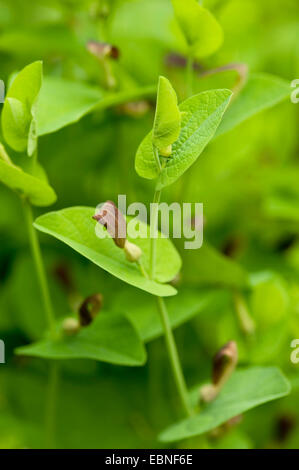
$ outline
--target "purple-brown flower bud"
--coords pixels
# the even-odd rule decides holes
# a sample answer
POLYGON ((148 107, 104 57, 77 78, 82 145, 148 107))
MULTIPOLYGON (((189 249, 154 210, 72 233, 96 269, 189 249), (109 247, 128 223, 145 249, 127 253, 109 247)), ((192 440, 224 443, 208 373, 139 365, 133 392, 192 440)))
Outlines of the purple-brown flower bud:
POLYGON ((124 248, 126 240, 126 221, 124 217, 112 201, 108 201, 103 204, 98 214, 94 215, 93 218, 106 228, 109 234, 113 239, 115 244, 120 248, 124 248))
POLYGON ((81 305, 79 309, 79 311, 80 325, 84 327, 84 326, 88 326, 92 322, 99 312, 101 310, 103 298, 101 294, 95 294, 86 298, 81 305))
POLYGON ((212 383, 203 386, 200 391, 200 397, 201 401, 205 402, 209 402, 215 399, 218 394, 233 372, 237 364, 238 358, 238 354, 237 345, 235 341, 230 341, 219 350, 214 357, 213 361, 212 374, 212 383))
POLYGON ((238 354, 237 345, 235 341, 230 341, 219 350, 214 357, 213 361, 212 380, 214 385, 222 384, 227 381, 231 374, 235 368, 238 360, 238 354))

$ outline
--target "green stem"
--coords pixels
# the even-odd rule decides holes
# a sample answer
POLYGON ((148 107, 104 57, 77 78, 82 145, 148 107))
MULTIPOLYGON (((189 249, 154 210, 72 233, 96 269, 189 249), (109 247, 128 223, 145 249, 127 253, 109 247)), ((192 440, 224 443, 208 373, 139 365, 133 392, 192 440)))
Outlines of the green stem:
POLYGON ((159 151, 155 145, 153 145, 153 150, 155 158, 156 163, 159 170, 159 174, 161 172, 162 168, 161 161, 160 163, 159 151))
POLYGON ((24 200, 24 205, 23 203, 25 217, 33 259, 35 264, 36 271, 41 293, 48 322, 52 337, 55 338, 56 335, 55 330, 55 319, 51 302, 48 285, 43 262, 39 243, 36 231, 33 225, 33 219, 32 208, 30 204, 27 200, 24 200))
POLYGON ((0 145, 0 158, 6 162, 7 163, 11 165, 12 165, 12 162, 5 149, 3 145, 1 143, 0 145))
MULTIPOLYGON (((168 354, 173 374, 182 406, 187 416, 191 415, 191 410, 188 403, 188 394, 183 373, 170 323, 168 313, 163 298, 157 296, 156 300, 162 323, 166 344, 168 354)), ((153 211, 151 211, 150 230, 150 279, 154 280, 156 257, 156 237, 158 217, 158 205, 160 201, 161 191, 156 191, 154 195, 153 204, 154 202, 153 211)))
POLYGON ((156 191, 154 195, 153 204, 153 210, 151 211, 150 232, 150 278, 154 280, 155 273, 156 251, 157 230, 158 216, 158 207, 160 200, 161 195, 161 191, 156 191))
POLYGON ((235 290, 233 292, 233 300, 236 312, 240 326, 241 329, 245 335, 252 335, 255 331, 255 324, 249 313, 246 303, 242 295, 239 291, 235 290))
POLYGON ((147 273, 141 260, 137 260, 139 261, 137 262, 139 266, 141 272, 143 276, 147 279, 149 279, 149 277, 147 273))
POLYGON ((182 405, 186 415, 190 416, 192 413, 189 403, 188 398, 188 393, 179 357, 170 323, 168 314, 166 306, 163 298, 157 297, 156 299, 162 323, 164 330, 164 332, 168 354, 173 374, 182 405))
POLYGON ((186 72, 186 83, 187 97, 188 97, 192 96, 193 92, 193 58, 191 54, 190 54, 187 59, 186 72))
POLYGON ((55 448, 55 432, 56 410, 57 393, 59 376, 58 371, 58 365, 56 361, 51 361, 50 364, 49 377, 47 393, 46 402, 45 428, 46 434, 46 447, 51 449, 55 448))

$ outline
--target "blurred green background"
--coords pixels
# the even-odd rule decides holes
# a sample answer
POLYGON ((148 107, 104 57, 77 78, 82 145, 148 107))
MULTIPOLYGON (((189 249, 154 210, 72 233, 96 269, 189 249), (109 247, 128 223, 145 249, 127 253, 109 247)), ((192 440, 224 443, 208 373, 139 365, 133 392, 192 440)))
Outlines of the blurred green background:
MULTIPOLYGON (((290 340, 299 337, 299 215, 298 106, 287 98, 276 106, 255 115, 213 142, 183 178, 164 192, 163 199, 167 201, 203 202, 205 219, 204 238, 212 247, 206 258, 198 253, 182 253, 184 267, 178 286, 177 308, 184 309, 192 295, 195 299, 190 321, 176 329, 175 334, 189 386, 209 377, 212 355, 228 340, 235 339, 238 344, 241 364, 267 364, 280 366, 291 380, 293 388, 289 397, 247 412, 239 426, 217 437, 199 437, 181 446, 238 448, 299 447, 299 367, 290 362, 290 340), (249 274, 251 289, 243 294, 257 328, 254 338, 242 334, 231 293, 240 286, 240 269, 249 274)), ((85 46, 90 39, 106 41, 119 47, 120 59, 112 65, 116 80, 115 91, 155 85, 160 73, 170 78, 181 100, 185 95, 185 74, 182 66, 183 50, 170 0, 60 0, 0 0, 0 77, 6 84, 11 74, 36 60, 43 60, 44 74, 105 88, 105 79, 101 65, 85 46)), ((85 360, 61 361, 56 414, 55 445, 60 448, 152 448, 161 446, 155 435, 179 415, 178 406, 162 338, 158 337, 147 343, 148 361, 146 367, 126 368, 85 360)), ((0 336, 6 344, 6 364, 0 364, 0 448, 44 448, 45 402, 49 364, 45 361, 14 356, 14 349, 40 337, 45 325, 19 199, 8 189, 0 184, 0 336)), ((127 194, 128 203, 136 201, 152 202, 153 183, 138 177, 134 170, 135 152, 141 140, 152 126, 155 94, 135 106, 121 105, 89 114, 80 121, 39 139, 39 157, 59 198, 51 210, 77 205, 95 206, 106 199, 116 200, 117 194, 127 194)), ((250 73, 263 72, 280 77, 289 83, 299 76, 299 6, 297 0, 205 0, 203 5, 211 9, 223 28, 225 41, 218 52, 198 62, 194 79, 194 92, 210 88, 237 87, 239 67, 210 75, 206 71, 228 64, 246 64, 250 73)), ((105 308, 124 311, 145 325, 154 314, 150 296, 116 280, 59 242, 40 235, 56 313, 62 317, 72 310, 75 300, 97 292, 103 293, 105 308)), ((36 216, 47 211, 37 209, 36 216)))

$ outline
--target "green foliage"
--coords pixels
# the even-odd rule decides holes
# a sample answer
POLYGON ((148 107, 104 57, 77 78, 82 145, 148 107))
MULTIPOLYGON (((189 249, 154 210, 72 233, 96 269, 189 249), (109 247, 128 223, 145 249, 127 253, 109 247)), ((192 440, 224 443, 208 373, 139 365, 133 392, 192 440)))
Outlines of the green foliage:
MULTIPOLYGON (((153 143, 163 156, 167 151, 168 147, 172 145, 179 137, 181 124, 181 113, 178 107, 176 94, 170 82, 164 77, 160 76, 158 86, 157 100, 155 118, 153 128, 153 143)), ((170 150, 169 154, 171 154, 170 150)))
POLYGON ((102 312, 90 325, 83 328, 77 333, 72 336, 63 335, 61 331, 61 337, 57 340, 45 339, 31 345, 18 348, 16 353, 21 355, 39 357, 50 359, 77 359, 81 358, 90 359, 107 362, 120 365, 133 366, 143 365, 146 359, 146 354, 141 342, 135 330, 127 319, 123 315, 117 314, 110 314, 102 312))
POLYGON ((216 133, 216 136, 224 134, 254 115, 277 104, 286 99, 290 93, 290 88, 288 82, 277 77, 266 74, 251 74, 247 82, 244 87, 228 109, 216 133))
MULTIPOLYGON (((135 290, 130 290, 126 289, 119 292, 117 297, 111 299, 111 307, 117 311, 121 309, 134 325, 144 342, 149 342, 163 335, 163 328, 159 316, 157 315, 155 302, 152 297, 139 291, 138 295, 135 290)), ((214 290, 204 289, 199 290, 194 288, 182 288, 178 296, 173 296, 166 300, 166 303, 169 313, 170 322, 173 329, 189 321, 193 318, 200 314, 204 314, 207 310, 212 300, 218 293, 214 290)))
POLYGON ((27 150, 29 156, 32 156, 36 149, 37 141, 37 123, 36 119, 37 101, 42 83, 42 61, 37 61, 25 67, 13 80, 6 97, 1 118, 2 122, 2 129, 4 137, 9 146, 18 152, 23 152, 27 150))
MULTIPOLYGON (((290 82, 298 76, 298 0, 289 0, 285 9, 278 0, 197 1, 191 0, 38 1, 0 0, 0 47, 1 75, 7 94, 1 107, 1 140, 9 150, 0 145, 0 338, 5 341, 6 364, 1 366, 0 385, 0 448, 157 448, 162 447, 223 449, 252 448, 298 448, 299 428, 297 365, 291 361, 298 356, 292 341, 299 333, 299 274, 298 106, 289 99, 299 94, 290 82), (128 239, 143 251, 139 263, 127 261, 124 249, 116 247, 111 237, 97 238, 107 232, 92 219, 96 205, 125 193, 128 204, 139 201, 149 206, 153 199, 169 203, 203 203, 203 247, 185 250, 183 240, 163 238, 160 234, 156 244, 151 240, 148 225, 138 223, 144 237, 134 238, 133 218, 127 217, 128 239), (199 385, 188 391, 185 384, 203 384, 215 376, 215 357, 228 357, 226 344, 232 340, 237 344, 239 364, 214 400, 198 407, 199 385), (78 327, 79 310, 91 308, 87 299, 97 298, 99 311, 88 326, 78 327), (91 55, 88 41, 105 52, 113 50, 113 54, 91 55), (55 203, 54 211, 43 215, 42 207, 55 203)), ((195 217, 183 227, 200 230, 195 217)))
MULTIPOLYGON (((290 385, 286 379, 277 368, 267 368, 253 367, 235 373, 223 389, 220 395, 210 404, 205 405, 200 413, 171 426, 160 434, 160 439, 165 442, 177 441, 201 434, 211 430, 232 418, 254 407, 286 395, 290 392, 290 385)), ((198 399, 198 388, 192 393, 192 399, 198 399)))
POLYGON ((212 91, 203 92, 188 99, 179 106, 180 111, 184 113, 182 117, 181 131, 178 140, 173 144, 172 157, 167 162, 160 173, 155 158, 151 143, 152 138, 151 133, 146 136, 140 145, 137 151, 135 163, 135 168, 138 174, 143 177, 149 179, 158 178, 156 189, 161 189, 173 183, 192 165, 199 156, 213 136, 222 118, 230 99, 231 93, 229 90, 210 90, 212 91))
POLYGON ((213 53, 221 46, 223 39, 223 35, 221 27, 209 10, 203 7, 195 0, 172 0, 172 2, 176 18, 183 33, 190 50, 190 54, 195 57, 200 58, 205 57, 213 53))
POLYGON ((38 104, 37 116, 38 124, 38 135, 43 135, 55 132, 66 126, 70 125, 76 122, 84 116, 96 110, 100 110, 121 104, 130 100, 136 100, 148 95, 154 94, 156 88, 150 87, 114 92, 106 92, 98 87, 92 87, 84 83, 67 80, 55 77, 46 76, 43 81, 43 85, 41 91, 38 104))
POLYGON ((38 206, 47 206, 53 204, 56 200, 56 194, 47 181, 43 180, 23 171, 21 168, 13 164, 0 159, 0 181, 12 190, 17 192, 20 196, 28 198, 31 204, 38 206))
POLYGON ((252 312, 261 329, 266 330, 272 326, 284 320, 286 316, 289 304, 289 296, 283 281, 276 276, 263 280, 255 285, 252 294, 251 300, 252 312))
POLYGON ((186 254, 184 261, 183 274, 186 280, 187 281, 193 284, 203 284, 243 289, 249 286, 249 281, 248 275, 246 272, 238 263, 223 255, 206 242, 194 255, 190 249, 186 254))
MULTIPOLYGON (((171 243, 168 239, 161 236, 157 239, 158 261, 155 280, 146 279, 142 274, 138 266, 126 260, 124 252, 114 244, 114 242, 101 225, 97 225, 98 232, 103 238, 98 237, 95 232, 96 223, 92 218, 95 212, 94 209, 86 207, 74 207, 46 214, 38 218, 35 223, 35 227, 42 232, 50 234, 68 245, 97 265, 125 282, 155 295, 164 296, 174 295, 176 291, 172 286, 161 284, 161 282, 167 282, 174 278, 178 271, 181 264, 180 257, 171 243)), ((147 269, 149 262, 148 258, 149 248, 149 238, 140 238, 132 240, 142 249, 143 253, 142 260, 147 269)), ((139 221, 144 235, 149 237, 149 228, 139 221)), ((130 237, 129 224, 128 226, 128 239, 130 237)))

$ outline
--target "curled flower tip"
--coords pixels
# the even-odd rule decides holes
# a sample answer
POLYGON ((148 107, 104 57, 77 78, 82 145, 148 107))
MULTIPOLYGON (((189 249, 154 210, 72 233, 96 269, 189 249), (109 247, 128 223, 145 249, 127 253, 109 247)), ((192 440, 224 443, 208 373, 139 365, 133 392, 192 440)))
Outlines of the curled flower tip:
POLYGON ((127 239, 126 241, 124 247, 125 254, 128 261, 133 262, 137 262, 140 258, 142 254, 142 251, 139 246, 130 242, 127 239))
POLYGON ((119 49, 115 46, 111 45, 111 44, 94 40, 93 40, 88 41, 86 48, 87 47, 88 51, 99 59, 103 59, 109 57, 113 59, 118 59, 119 57, 119 49))
POLYGON ((84 327, 90 324, 98 314, 102 307, 103 298, 101 294, 95 294, 86 298, 82 303, 79 309, 79 311, 80 325, 84 327))
POLYGON ((219 350, 214 357, 213 361, 212 376, 212 383, 203 386, 200 390, 200 400, 204 402, 209 402, 215 399, 218 394, 233 372, 237 364, 238 358, 238 354, 237 345, 235 341, 230 341, 219 350))
POLYGON ((212 380, 214 385, 218 386, 222 386, 228 379, 231 375, 235 368, 237 364, 238 358, 238 354, 237 345, 235 341, 230 341, 219 350, 214 357, 213 362, 212 380))
POLYGON ((120 248, 124 248, 126 240, 126 221, 123 215, 112 201, 108 201, 103 204, 98 213, 93 216, 93 220, 94 219, 106 228, 109 234, 113 239, 115 244, 120 248))
POLYGON ((69 317, 63 321, 62 327, 63 331, 66 335, 71 336, 77 333, 80 329, 80 324, 77 318, 69 317))

